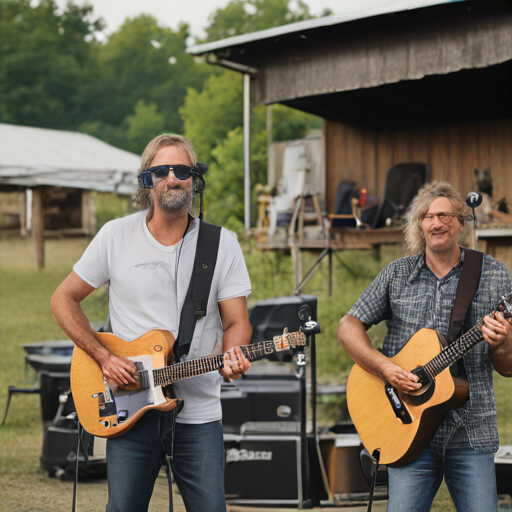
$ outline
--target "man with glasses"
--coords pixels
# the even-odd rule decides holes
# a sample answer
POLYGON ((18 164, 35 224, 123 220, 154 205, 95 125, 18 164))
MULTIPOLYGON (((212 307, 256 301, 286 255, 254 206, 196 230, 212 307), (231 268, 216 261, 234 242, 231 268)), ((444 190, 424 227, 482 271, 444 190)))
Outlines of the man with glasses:
MULTIPOLYGON (((177 135, 162 135, 152 140, 143 152, 139 177, 140 188, 135 199, 143 211, 108 223, 99 232, 52 298, 52 311, 59 325, 74 342, 94 359, 101 368, 105 379, 118 385, 134 383, 135 366, 132 361, 115 355, 100 344, 80 307, 80 302, 101 285, 109 282, 109 309, 112 332, 122 340, 133 341, 151 329, 165 329, 178 336, 180 316, 191 278, 198 236, 199 220, 190 217, 194 194, 203 190, 206 165, 197 162, 194 150, 189 141, 177 135)), ((175 383, 173 389, 176 397, 184 399, 184 408, 176 418, 177 409, 166 412, 154 410, 145 413, 129 432, 107 441, 107 458, 109 498, 107 512, 147 511, 155 481, 162 464, 166 463, 170 483, 170 467, 188 512, 217 512, 226 510, 224 495, 224 456, 221 420, 220 387, 222 379, 239 378, 250 366, 240 349, 236 348, 236 361, 233 366, 175 383)), ((222 352, 249 343, 252 331, 248 318, 247 300, 251 287, 242 252, 235 235, 222 228, 206 316, 197 322, 187 358, 192 359, 211 354, 215 349, 222 352)))
MULTIPOLYGON (((423 328, 430 328, 445 336, 449 328, 458 282, 465 256, 465 249, 457 244, 466 221, 465 202, 448 182, 434 182, 423 187, 414 199, 406 215, 405 237, 410 256, 396 260, 383 269, 340 322, 338 337, 342 346, 358 365, 404 392, 411 392, 421 388, 417 376, 396 365, 389 359, 400 351, 415 332, 423 328), (381 351, 374 349, 366 332, 370 326, 386 321, 388 329, 381 351)), ((493 368, 504 376, 512 376, 512 338, 509 324, 500 312, 493 318, 487 314, 498 305, 503 296, 508 296, 512 290, 511 276, 506 266, 487 255, 483 255, 482 271, 477 291, 470 304, 465 325, 470 328, 484 318, 482 332, 484 341, 463 357, 464 363, 458 371, 469 381, 470 397, 466 405, 445 414, 434 439, 415 462, 400 468, 388 468, 389 486, 388 512, 428 512, 444 477, 456 508, 460 512, 496 512, 498 507, 494 463, 494 455, 499 445, 496 408, 493 387, 493 368)))

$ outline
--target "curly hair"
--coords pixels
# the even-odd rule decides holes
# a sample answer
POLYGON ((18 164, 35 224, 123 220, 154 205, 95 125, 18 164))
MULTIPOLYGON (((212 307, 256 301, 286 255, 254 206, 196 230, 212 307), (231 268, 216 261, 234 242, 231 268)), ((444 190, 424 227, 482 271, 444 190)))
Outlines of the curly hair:
MULTIPOLYGON (((179 135, 171 134, 163 134, 156 137, 149 142, 141 156, 141 164, 138 172, 148 168, 160 149, 171 146, 176 146, 185 152, 189 159, 192 166, 197 165, 197 158, 193 147, 190 141, 179 135)), ((152 197, 150 189, 142 188, 140 186, 133 199, 135 205, 142 210, 149 209, 151 218, 153 209, 152 197)))
POLYGON ((405 222, 405 241, 409 254, 416 254, 421 252, 425 249, 426 244, 422 228, 422 221, 429 208, 430 204, 436 199, 440 197, 445 197, 451 202, 458 219, 462 226, 465 226, 466 214, 466 203, 450 183, 442 181, 434 181, 422 187, 414 198, 404 216, 405 222))

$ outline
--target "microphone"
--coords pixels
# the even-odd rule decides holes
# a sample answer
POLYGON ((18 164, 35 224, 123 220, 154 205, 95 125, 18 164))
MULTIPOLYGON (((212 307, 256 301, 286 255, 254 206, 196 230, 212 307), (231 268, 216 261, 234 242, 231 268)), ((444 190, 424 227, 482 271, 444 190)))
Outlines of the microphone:
POLYGON ((466 203, 469 207, 474 208, 480 206, 483 198, 481 194, 474 192, 470 192, 467 197, 466 199, 466 203))

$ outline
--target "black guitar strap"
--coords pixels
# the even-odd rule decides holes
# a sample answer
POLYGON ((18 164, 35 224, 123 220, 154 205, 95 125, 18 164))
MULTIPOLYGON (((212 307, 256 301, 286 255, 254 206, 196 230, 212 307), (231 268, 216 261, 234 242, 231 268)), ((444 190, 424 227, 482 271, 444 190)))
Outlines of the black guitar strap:
MULTIPOLYGON (((450 344, 457 340, 463 332, 465 321, 470 304, 478 288, 482 271, 483 257, 483 253, 465 248, 464 249, 465 256, 462 269, 460 275, 452 314, 447 336, 447 342, 450 344)), ((465 371, 463 359, 459 359, 457 363, 457 369, 453 364, 450 371, 458 376, 465 377, 465 371)))
POLYGON ((178 336, 173 348, 175 361, 179 361, 184 355, 188 354, 192 341, 197 320, 206 316, 208 300, 217 259, 221 231, 221 227, 200 220, 194 265, 188 291, 181 312, 178 336))

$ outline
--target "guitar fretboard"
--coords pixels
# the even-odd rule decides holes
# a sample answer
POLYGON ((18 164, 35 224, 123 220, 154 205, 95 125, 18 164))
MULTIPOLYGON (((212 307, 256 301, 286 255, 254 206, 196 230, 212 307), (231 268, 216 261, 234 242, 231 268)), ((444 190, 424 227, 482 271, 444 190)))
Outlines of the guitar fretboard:
MULTIPOLYGON (((225 360, 224 354, 212 356, 208 356, 188 361, 186 361, 153 370, 154 385, 166 386, 176 381, 200 375, 223 368, 225 360)), ((273 341, 264 341, 249 345, 245 345, 240 347, 245 357, 250 361, 255 361, 275 352, 284 350, 306 344, 306 338, 304 332, 293 332, 274 337, 273 341)))
MULTIPOLYGON (((477 344, 483 340, 482 328, 484 324, 482 320, 457 340, 444 349, 428 363, 424 367, 432 379, 451 365, 461 358, 477 344)), ((512 317, 512 309, 510 305, 512 301, 512 294, 502 300, 494 312, 489 313, 492 317, 496 312, 501 312, 507 319, 512 317)))
POLYGON ((164 386, 176 381, 200 375, 223 368, 224 361, 224 354, 214 356, 207 356, 202 358, 181 362, 176 364, 153 370, 154 385, 160 385, 164 386))
POLYGON ((481 329, 485 322, 481 321, 456 341, 449 345, 428 363, 424 367, 428 372, 433 379, 452 364, 461 358, 483 339, 481 329))

